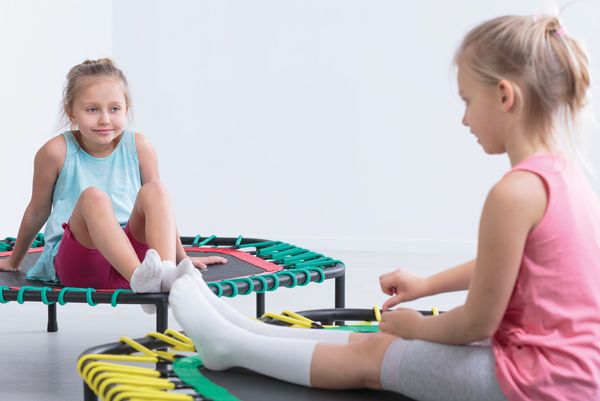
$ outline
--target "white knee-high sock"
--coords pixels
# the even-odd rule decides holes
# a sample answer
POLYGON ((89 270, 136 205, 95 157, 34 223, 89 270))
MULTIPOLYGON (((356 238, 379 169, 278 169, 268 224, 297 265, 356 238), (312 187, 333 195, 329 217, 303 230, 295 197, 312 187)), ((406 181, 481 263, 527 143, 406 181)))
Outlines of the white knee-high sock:
POLYGON ((175 317, 194 342, 201 359, 206 367, 213 370, 223 370, 233 367, 243 367, 274 378, 310 387, 310 368, 313 354, 317 341, 311 340, 267 337, 249 332, 232 324, 221 316, 198 290, 198 286, 192 278, 198 271, 180 278, 173 284, 169 298, 175 317))
MULTIPOLYGON (((262 323, 248 318, 240 313, 230 305, 215 295, 204 281, 201 274, 193 274, 191 276, 197 287, 197 289, 218 312, 227 320, 231 323, 245 330, 261 335, 272 337, 280 337, 304 339, 330 343, 345 344, 349 341, 350 332, 338 330, 302 329, 291 328, 262 323)), ((190 259, 184 259, 177 268, 184 268, 181 270, 190 271, 190 267, 184 267, 185 264, 192 265, 190 259)), ((196 269, 192 266, 192 270, 201 273, 196 269)))
POLYGON ((165 292, 169 292, 174 282, 180 277, 186 274, 189 274, 195 270, 196 270, 191 261, 191 260, 186 258, 185 260, 190 263, 181 263, 176 266, 174 262, 170 261, 162 261, 163 275, 161 281, 161 291, 165 292))

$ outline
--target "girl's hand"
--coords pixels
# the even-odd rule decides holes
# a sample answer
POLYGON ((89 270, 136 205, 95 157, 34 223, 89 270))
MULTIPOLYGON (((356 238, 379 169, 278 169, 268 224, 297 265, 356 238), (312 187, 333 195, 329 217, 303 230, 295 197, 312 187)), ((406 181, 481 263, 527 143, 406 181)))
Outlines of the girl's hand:
POLYGON ((418 326, 423 316, 418 312, 411 309, 401 308, 393 311, 386 312, 382 314, 382 320, 379 324, 380 331, 386 333, 398 336, 407 339, 414 339, 418 330, 418 326))
POLYGON ((219 256, 209 256, 207 257, 190 257, 191 260, 194 266, 201 269, 206 269, 208 265, 217 264, 226 264, 228 260, 224 258, 219 256))
POLYGON ((11 264, 10 263, 8 258, 6 259, 4 259, 0 260, 0 271, 5 271, 12 272, 17 271, 19 270, 19 266, 14 266, 11 264))
POLYGON ((401 302, 413 300, 422 297, 425 293, 425 279, 401 269, 398 269, 392 272, 384 274, 380 277, 380 284, 382 291, 386 294, 392 296, 383 304, 382 309, 385 311, 401 302))

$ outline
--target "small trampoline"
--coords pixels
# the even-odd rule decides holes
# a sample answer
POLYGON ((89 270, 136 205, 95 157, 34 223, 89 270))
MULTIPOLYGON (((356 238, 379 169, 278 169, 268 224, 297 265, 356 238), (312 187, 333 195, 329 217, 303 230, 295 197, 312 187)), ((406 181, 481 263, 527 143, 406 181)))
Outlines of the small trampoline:
MULTIPOLYGON (((173 400, 188 401, 199 400, 226 401, 263 401, 268 400, 307 401, 351 401, 356 400, 415 401, 396 393, 370 390, 354 390, 340 391, 313 389, 270 378, 245 369, 232 369, 221 372, 211 371, 204 368, 200 359, 194 352, 194 344, 182 333, 169 329, 162 333, 155 332, 138 339, 123 337, 117 342, 97 346, 84 351, 78 360, 77 369, 84 382, 84 401, 154 400, 173 400)), ((284 311, 280 314, 268 314, 260 319, 267 323, 308 326, 328 329, 362 331, 377 331, 377 324, 370 324, 378 319, 379 308, 372 309, 327 309, 297 312, 284 311), (337 321, 358 321, 350 325, 333 325, 337 321)), ((421 312, 428 315, 432 312, 421 312)))
MULTIPOLYGON (((215 236, 203 237, 198 235, 194 237, 180 237, 189 256, 206 256, 217 255, 228 259, 228 264, 211 266, 203 271, 203 276, 214 293, 219 296, 234 297, 240 295, 256 294, 256 307, 257 317, 263 315, 265 308, 265 293, 274 291, 282 287, 289 288, 307 285, 312 282, 320 283, 328 279, 335 279, 335 308, 344 308, 345 296, 345 266, 341 261, 285 242, 250 238, 245 238, 241 236, 228 238, 215 236)), ((58 330, 56 304, 64 305, 70 302, 79 303, 86 303, 92 306, 99 304, 111 304, 114 308, 119 304, 154 304, 157 310, 156 317, 156 331, 163 332, 168 326, 168 293, 136 294, 130 290, 63 287, 25 279, 25 275, 39 257, 44 246, 44 238, 40 233, 36 238, 19 272, 0 272, 0 303, 15 301, 21 304, 25 302, 41 302, 48 306, 48 321, 47 330, 52 333, 58 330)), ((0 241, 0 259, 9 257, 16 239, 9 237, 0 241)))

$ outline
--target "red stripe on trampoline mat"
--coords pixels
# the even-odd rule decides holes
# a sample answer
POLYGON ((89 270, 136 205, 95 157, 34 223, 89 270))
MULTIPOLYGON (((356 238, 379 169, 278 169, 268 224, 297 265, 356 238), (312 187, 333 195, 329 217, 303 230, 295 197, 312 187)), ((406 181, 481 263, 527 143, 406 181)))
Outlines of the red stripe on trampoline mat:
MULTIPOLYGON (((36 248, 32 248, 27 252, 29 253, 33 253, 42 252, 44 248, 43 247, 40 247, 36 248)), ((10 256, 12 252, 13 251, 6 251, 4 252, 0 252, 0 257, 5 256, 10 256)))
POLYGON ((278 271, 283 270, 283 266, 275 264, 245 252, 233 249, 227 248, 196 247, 192 247, 188 248, 185 248, 186 252, 204 252, 219 253, 233 256, 256 267, 260 268, 268 272, 274 272, 278 271))

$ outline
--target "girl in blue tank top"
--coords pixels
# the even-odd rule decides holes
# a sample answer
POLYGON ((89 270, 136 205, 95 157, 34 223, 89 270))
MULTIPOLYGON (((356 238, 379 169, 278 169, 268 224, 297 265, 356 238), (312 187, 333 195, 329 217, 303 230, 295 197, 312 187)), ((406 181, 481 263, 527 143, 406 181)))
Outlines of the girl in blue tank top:
MULTIPOLYGON (((152 292, 169 291, 173 281, 192 266, 188 263, 176 267, 186 256, 177 231, 174 216, 165 187, 160 181, 155 151, 143 135, 124 129, 131 101, 126 78, 111 59, 87 60, 69 70, 63 98, 64 114, 72 129, 51 139, 39 149, 35 157, 32 197, 22 219, 14 249, 9 259, 0 260, 0 270, 14 271, 19 269, 35 236, 45 223, 46 245, 38 261, 27 273, 28 278, 67 286, 103 288, 130 288, 137 292, 152 292)), ((226 263, 225 259, 217 257, 191 259, 195 267, 203 268, 212 263, 226 263)))

